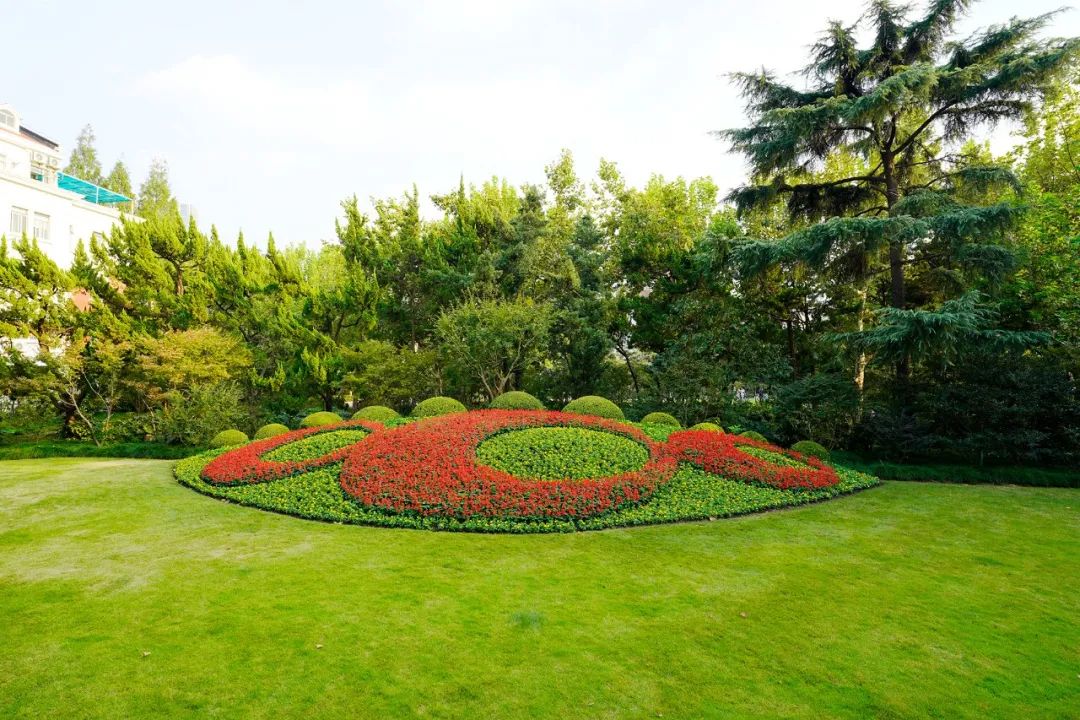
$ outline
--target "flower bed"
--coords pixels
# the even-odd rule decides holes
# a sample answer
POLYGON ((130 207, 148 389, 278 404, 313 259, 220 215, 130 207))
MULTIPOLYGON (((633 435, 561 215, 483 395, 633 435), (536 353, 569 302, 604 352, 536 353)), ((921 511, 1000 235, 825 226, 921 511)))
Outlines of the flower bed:
POLYGON ((835 485, 840 481, 836 471, 816 458, 802 456, 798 453, 745 437, 717 433, 707 430, 688 430, 671 434, 666 443, 667 451, 682 461, 699 467, 707 472, 743 482, 760 484, 784 490, 820 489, 835 485))
POLYGON ((224 485, 267 482, 309 471, 341 461, 350 450, 351 445, 340 446, 324 454, 300 459, 268 459, 263 457, 279 447, 316 435, 356 428, 374 432, 382 427, 372 421, 354 420, 333 425, 306 428, 250 443, 220 455, 211 460, 202 471, 202 477, 210 483, 224 485))
POLYGON ((643 501, 675 472, 678 461, 664 452, 662 446, 637 429, 612 420, 550 411, 515 411, 485 410, 426 420, 379 433, 357 446, 346 458, 340 475, 343 490, 363 504, 391 512, 455 517, 562 518, 588 517, 643 501), (603 477, 555 480, 521 477, 477 462, 477 447, 483 440, 500 432, 541 427, 570 427, 604 431, 632 439, 649 451, 648 459, 640 469, 603 477))
POLYGON ((553 411, 484 410, 390 424, 354 421, 300 431, 185 460, 175 470, 182 482, 206 494, 285 513, 324 520, 405 527, 512 532, 564 531, 726 516, 825 499, 875 484, 873 477, 829 467, 819 460, 739 436, 696 430, 655 433, 652 426, 639 427, 620 421, 553 411))

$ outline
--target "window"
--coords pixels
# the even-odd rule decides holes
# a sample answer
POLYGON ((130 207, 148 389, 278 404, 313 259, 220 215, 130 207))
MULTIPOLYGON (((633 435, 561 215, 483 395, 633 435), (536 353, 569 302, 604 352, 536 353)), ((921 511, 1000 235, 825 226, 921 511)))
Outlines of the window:
POLYGON ((7 171, 8 167, 7 160, 7 155, 0 153, 0 173, 7 171))
POLYGON ((0 109, 0 125, 11 129, 15 129, 15 115, 11 111, 0 109))
POLYGON ((34 213, 33 232, 33 237, 35 240, 48 241, 50 236, 50 216, 39 213, 34 213))
POLYGON ((9 228, 12 235, 16 237, 20 237, 26 233, 27 229, 28 211, 22 208, 11 207, 10 222, 9 228))

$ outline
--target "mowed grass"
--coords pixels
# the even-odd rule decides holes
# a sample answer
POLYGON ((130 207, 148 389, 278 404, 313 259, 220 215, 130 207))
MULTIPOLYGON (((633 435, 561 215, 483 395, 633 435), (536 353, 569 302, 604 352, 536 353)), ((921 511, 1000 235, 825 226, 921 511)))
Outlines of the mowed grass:
POLYGON ((320 524, 215 501, 176 484, 167 460, 52 459, 0 462, 0 718, 283 717, 644 718, 1076 718, 1080 713, 1080 494, 1077 490, 892 483, 825 503, 729 520, 559 535, 477 535, 320 524))

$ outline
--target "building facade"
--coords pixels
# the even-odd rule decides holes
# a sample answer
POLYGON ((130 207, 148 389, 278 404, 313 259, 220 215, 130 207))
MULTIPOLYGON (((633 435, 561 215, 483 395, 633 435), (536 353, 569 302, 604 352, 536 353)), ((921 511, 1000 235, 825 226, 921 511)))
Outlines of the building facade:
POLYGON ((20 117, 12 106, 0 104, 0 234, 10 239, 24 235, 36 239, 44 252, 62 267, 69 267, 78 241, 82 239, 87 242, 95 235, 105 235, 120 221, 121 213, 116 206, 130 201, 126 197, 62 172, 62 151, 57 143, 21 125, 20 117))

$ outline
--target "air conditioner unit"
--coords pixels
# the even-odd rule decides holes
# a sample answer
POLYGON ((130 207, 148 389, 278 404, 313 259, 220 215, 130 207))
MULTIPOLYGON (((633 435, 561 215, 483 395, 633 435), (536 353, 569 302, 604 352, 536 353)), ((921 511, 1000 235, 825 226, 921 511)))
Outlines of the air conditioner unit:
POLYGON ((50 168, 58 169, 59 165, 59 157, 49 157, 48 163, 50 168))
POLYGON ((39 165, 43 165, 45 161, 45 157, 43 152, 38 151, 34 151, 33 154, 32 159, 34 163, 39 165))

